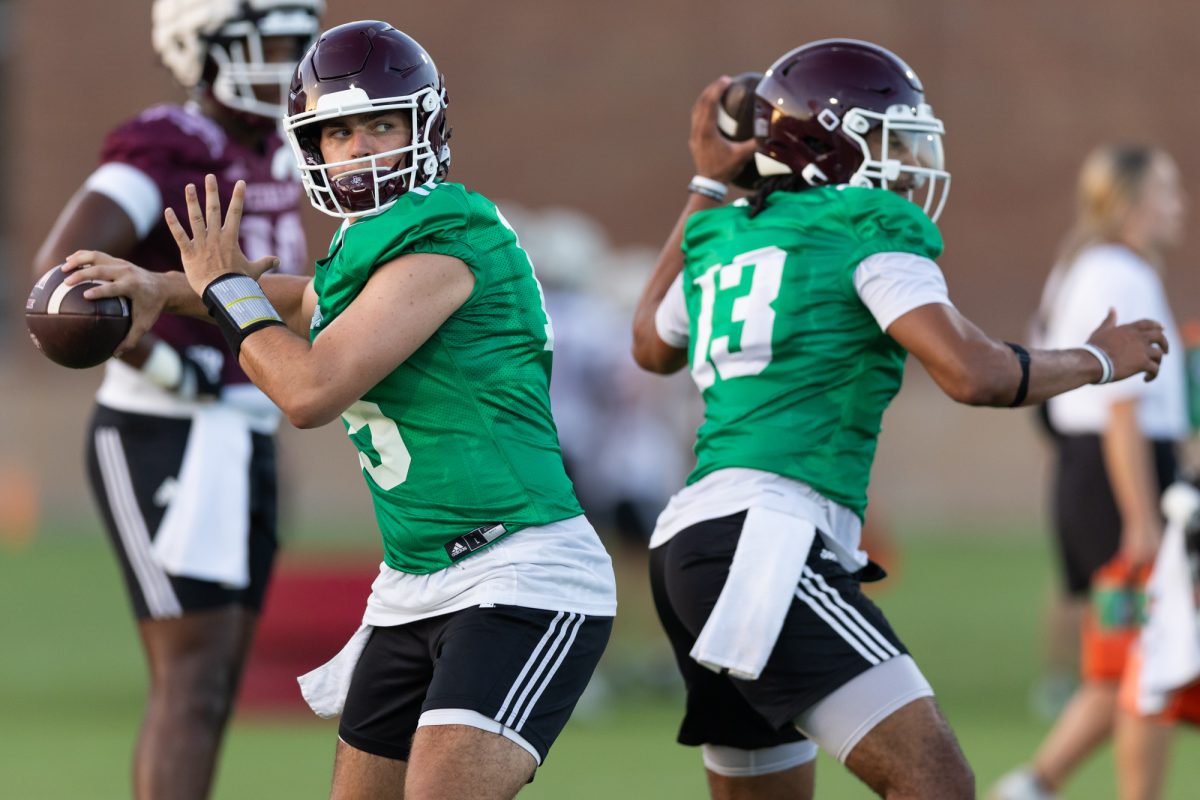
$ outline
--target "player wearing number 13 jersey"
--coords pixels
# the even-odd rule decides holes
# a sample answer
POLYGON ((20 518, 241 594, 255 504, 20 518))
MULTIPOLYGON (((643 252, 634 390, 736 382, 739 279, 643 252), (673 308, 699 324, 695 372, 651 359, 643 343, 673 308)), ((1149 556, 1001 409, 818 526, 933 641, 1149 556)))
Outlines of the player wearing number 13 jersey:
POLYGON ((634 357, 647 370, 666 373, 688 366, 707 410, 696 443, 697 467, 661 515, 651 542, 651 576, 655 602, 689 692, 679 742, 701 746, 713 797, 812 797, 816 745, 840 760, 882 797, 974 798, 971 770, 933 700, 931 688, 880 610, 860 592, 860 581, 883 577, 859 547, 870 471, 884 411, 900 387, 906 352, 914 355, 953 399, 979 405, 1021 405, 1094 381, 1157 372, 1162 329, 1151 321, 1117 327, 1108 319, 1083 349, 1030 352, 989 338, 955 311, 937 263, 943 244, 935 224, 950 181, 940 150, 943 131, 913 70, 884 48, 854 40, 827 40, 799 47, 780 58, 757 86, 753 141, 736 145, 717 134, 716 104, 729 78, 710 84, 694 106, 690 142, 697 171, 684 212, 643 292, 634 321, 634 357), (753 154, 760 179, 751 198, 719 208, 730 182, 753 154))
POLYGON ((885 334, 872 311, 861 299, 858 284, 870 286, 882 263, 920 275, 920 289, 884 311, 889 317, 912 303, 947 302, 944 281, 931 260, 941 254, 942 240, 935 226, 919 208, 898 194, 867 188, 842 186, 815 188, 804 193, 778 192, 768 196, 765 211, 752 217, 745 202, 693 216, 684 237, 685 267, 663 310, 665 326, 675 324, 672 313, 689 328, 674 335, 680 346, 692 341, 691 373, 705 400, 706 418, 696 437, 697 465, 688 480, 689 485, 724 467, 754 468, 803 481, 822 495, 862 515, 865 509, 867 480, 884 409, 901 386, 905 349, 885 334), (833 361, 847 366, 832 376, 826 367, 833 361))

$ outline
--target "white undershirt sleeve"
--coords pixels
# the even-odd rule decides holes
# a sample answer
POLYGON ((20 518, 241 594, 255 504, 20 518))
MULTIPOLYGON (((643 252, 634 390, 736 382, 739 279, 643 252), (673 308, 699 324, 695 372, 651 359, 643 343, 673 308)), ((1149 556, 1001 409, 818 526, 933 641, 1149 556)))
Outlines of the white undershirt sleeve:
POLYGON ((101 194, 111 199, 123 209, 133 223, 139 239, 143 239, 162 217, 163 209, 161 194, 156 184, 148 175, 132 165, 120 162, 109 162, 102 165, 90 175, 84 185, 84 189, 101 194))
POLYGON ((881 330, 885 331, 896 319, 921 306, 937 303, 953 307, 948 295, 948 291, 944 276, 936 263, 928 258, 904 252, 885 252, 872 255, 860 262, 854 273, 854 285, 861 300, 875 318, 881 330))
POLYGON ((656 331, 664 343, 678 349, 686 349, 689 341, 689 318, 682 287, 682 273, 672 283, 656 311, 655 320, 656 331))

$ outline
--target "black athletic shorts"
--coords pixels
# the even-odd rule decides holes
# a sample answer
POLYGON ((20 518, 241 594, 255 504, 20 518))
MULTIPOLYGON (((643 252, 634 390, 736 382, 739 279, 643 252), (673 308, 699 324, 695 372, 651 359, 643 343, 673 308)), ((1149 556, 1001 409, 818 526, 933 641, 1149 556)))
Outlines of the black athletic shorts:
POLYGON ((752 750, 803 740, 792 723, 801 713, 871 667, 907 652, 878 608, 860 591, 858 579, 841 567, 834 554, 824 548, 819 535, 811 548, 795 597, 775 647, 760 677, 750 682, 714 672, 693 661, 689 653, 724 587, 746 514, 742 513, 706 521, 681 531, 663 545, 651 551, 651 586, 659 616, 670 640, 687 689, 686 711, 677 740, 684 745, 712 744, 752 750))
MULTIPOLYGON (((1094 434, 1084 435, 1060 435, 1055 439, 1056 461, 1054 468, 1053 509, 1054 528, 1065 590, 1072 596, 1085 596, 1089 591, 1093 574, 1116 555, 1120 546, 1121 521, 1105 467, 1100 436, 1094 434)), ((1159 492, 1163 491, 1176 477, 1177 466, 1174 442, 1158 440, 1152 442, 1159 492)))
POLYGON ((150 548, 167 507, 171 490, 180 470, 191 425, 191 420, 121 412, 97 404, 89 428, 86 457, 90 485, 119 560, 137 619, 173 618, 185 613, 232 605, 260 610, 276 552, 276 505, 277 487, 275 445, 272 437, 254 433, 250 470, 250 494, 249 585, 243 589, 234 589, 212 582, 168 575, 152 556, 150 548))
POLYGON ((374 628, 354 672, 339 726, 339 738, 356 749, 387 758, 408 760, 413 735, 419 725, 463 724, 500 734, 520 745, 541 764, 589 682, 611 633, 612 618, 503 605, 484 605, 397 626, 374 628))

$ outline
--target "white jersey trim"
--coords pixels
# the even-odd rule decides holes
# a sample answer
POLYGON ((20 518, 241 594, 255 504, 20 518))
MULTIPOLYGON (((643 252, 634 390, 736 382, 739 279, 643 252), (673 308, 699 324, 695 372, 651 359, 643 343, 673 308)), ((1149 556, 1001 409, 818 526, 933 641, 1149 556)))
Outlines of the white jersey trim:
POLYGON ((656 330, 661 340, 668 345, 680 349, 686 349, 689 341, 689 318, 682 286, 682 273, 673 281, 656 310, 655 319, 656 330))
MULTIPOLYGON (((881 330, 885 331, 896 319, 921 306, 937 303, 953 307, 943 273, 935 262, 925 257, 903 252, 885 252, 866 257, 854 270, 854 285, 859 297, 875 319, 881 330)), ((680 274, 671 285, 656 311, 655 319, 656 331, 664 343, 680 349, 686 348, 689 340, 689 318, 680 274)))
POLYGON ((616 614, 615 580, 610 558, 588 520, 583 515, 542 526, 523 529, 442 570, 427 574, 404 573, 383 564, 374 583, 363 619, 364 624, 382 627, 399 625, 487 603, 606 617, 616 614))
POLYGON ((131 165, 120 162, 109 162, 102 165, 89 176, 84 185, 84 189, 104 195, 121 207, 133 224, 139 240, 145 238, 162 217, 163 205, 160 191, 157 185, 146 173, 131 165))
POLYGON ((895 320, 918 307, 935 303, 953 307, 943 273, 935 262, 925 257, 903 252, 885 252, 872 255, 860 262, 854 273, 854 284, 859 297, 874 317, 881 330, 886 331, 895 320))
POLYGON ((659 517, 649 545, 653 549, 664 544, 685 528, 710 519, 717 519, 756 507, 777 511, 812 522, 819 532, 826 547, 836 555, 840 564, 849 572, 854 572, 866 565, 869 557, 859 547, 861 539, 861 520, 851 509, 826 498, 805 483, 765 471, 746 468, 727 468, 713 472, 675 494, 659 517))

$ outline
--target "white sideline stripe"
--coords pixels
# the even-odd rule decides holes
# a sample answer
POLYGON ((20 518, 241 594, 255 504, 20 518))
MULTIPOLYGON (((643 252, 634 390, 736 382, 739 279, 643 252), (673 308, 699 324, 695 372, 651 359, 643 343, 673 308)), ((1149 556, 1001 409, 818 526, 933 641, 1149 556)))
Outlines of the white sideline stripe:
POLYGON ((166 574, 153 560, 150 550, 150 538, 137 503, 119 435, 114 427, 97 428, 95 438, 105 490, 119 535, 152 618, 157 619, 182 616, 182 609, 166 574))
POLYGON ((827 583, 823 576, 813 571, 808 567, 804 567, 804 573, 810 575, 824 591, 828 593, 839 606, 845 609, 874 640, 893 656, 901 655, 899 650, 884 636, 880 633, 876 627, 862 616, 861 612, 849 604, 841 597, 839 592, 827 583))
POLYGON ((521 718, 514 728, 518 731, 522 729, 532 710, 562 664, 586 618, 585 615, 580 614, 577 620, 571 625, 569 638, 561 650, 553 666, 548 672, 538 689, 529 701, 521 718))
POLYGON ((819 601, 834 615, 838 617, 844 628, 855 636, 882 661, 890 657, 886 650, 881 648, 840 608, 835 605, 826 594, 817 589, 811 580, 802 574, 801 584, 813 597, 819 601))
POLYGON ((518 697, 509 716, 505 722, 507 726, 520 730, 515 723, 533 688, 538 682, 549 661, 558 650, 571 625, 575 620, 577 615, 571 612, 565 622, 560 626, 552 644, 546 651, 521 693, 518 697))
POLYGON ((875 666, 883 662, 880 658, 863 647, 862 643, 848 632, 819 605, 816 600, 810 597, 802 590, 798 589, 795 596, 806 604, 866 660, 875 666))
POLYGON ((566 612, 560 611, 548 626, 547 630, 513 683, 499 711, 494 717, 499 722, 508 709, 509 705, 528 673, 540 656, 545 646, 553 634, 556 625, 566 612))

